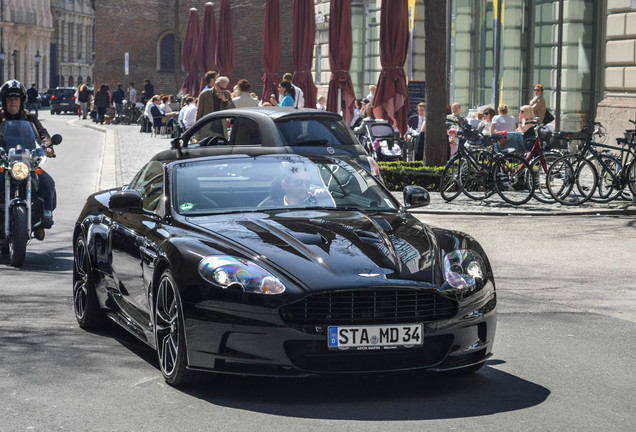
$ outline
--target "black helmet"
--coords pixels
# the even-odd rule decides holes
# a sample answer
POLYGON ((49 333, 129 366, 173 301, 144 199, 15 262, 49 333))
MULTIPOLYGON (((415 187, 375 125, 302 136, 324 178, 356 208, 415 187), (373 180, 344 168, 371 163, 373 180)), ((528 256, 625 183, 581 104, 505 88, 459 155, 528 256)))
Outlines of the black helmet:
POLYGON ((4 83, 0 89, 0 98, 3 107, 7 107, 6 102, 7 97, 11 96, 15 96, 19 97, 21 101, 21 105, 20 110, 24 110, 24 105, 26 98, 26 89, 19 81, 15 80, 10 80, 4 83))

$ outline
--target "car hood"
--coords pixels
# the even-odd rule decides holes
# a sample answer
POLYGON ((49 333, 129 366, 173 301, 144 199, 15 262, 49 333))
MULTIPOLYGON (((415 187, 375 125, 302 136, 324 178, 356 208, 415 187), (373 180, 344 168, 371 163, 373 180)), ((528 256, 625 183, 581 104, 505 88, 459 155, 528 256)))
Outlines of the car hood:
POLYGON ((432 234, 428 227, 409 215, 390 213, 367 214, 355 211, 333 211, 303 210, 244 214, 229 220, 227 216, 190 217, 188 221, 206 230, 212 238, 209 246, 219 250, 238 250, 247 258, 256 257, 282 276, 293 279, 300 285, 313 290, 333 289, 339 287, 361 287, 395 285, 413 286, 432 281, 435 258, 431 243, 432 234))

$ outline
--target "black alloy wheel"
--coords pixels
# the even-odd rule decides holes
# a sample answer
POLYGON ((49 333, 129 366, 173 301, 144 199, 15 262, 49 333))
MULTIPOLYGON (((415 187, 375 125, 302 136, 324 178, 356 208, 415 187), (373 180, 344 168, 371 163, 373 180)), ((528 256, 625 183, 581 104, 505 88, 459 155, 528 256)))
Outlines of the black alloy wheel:
POLYGON ((92 267, 85 238, 81 234, 77 239, 75 244, 74 251, 73 286, 73 303, 75 315, 79 326, 84 329, 97 329, 103 326, 104 320, 104 315, 100 309, 96 295, 94 279, 92 267))
POLYGON ((156 347, 160 368, 166 382, 174 386, 182 386, 190 384, 198 375, 198 373, 187 369, 187 351, 185 341, 183 312, 176 282, 170 270, 165 270, 160 279, 155 302, 154 318, 156 347))

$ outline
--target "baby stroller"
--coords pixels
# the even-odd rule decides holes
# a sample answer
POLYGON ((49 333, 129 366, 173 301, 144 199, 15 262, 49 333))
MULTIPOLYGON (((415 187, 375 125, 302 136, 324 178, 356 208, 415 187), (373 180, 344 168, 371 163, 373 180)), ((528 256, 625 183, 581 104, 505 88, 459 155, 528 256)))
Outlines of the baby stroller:
POLYGON ((394 131, 388 120, 365 118, 360 126, 354 131, 360 142, 370 155, 377 161, 398 161, 403 159, 402 152, 403 143, 398 133, 394 131))

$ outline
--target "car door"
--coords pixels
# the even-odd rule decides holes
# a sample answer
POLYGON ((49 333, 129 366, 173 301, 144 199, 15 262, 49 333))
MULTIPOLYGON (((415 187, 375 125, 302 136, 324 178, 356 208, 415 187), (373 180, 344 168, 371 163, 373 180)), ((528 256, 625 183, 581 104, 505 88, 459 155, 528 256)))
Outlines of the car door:
POLYGON ((163 211, 164 181, 164 165, 157 161, 150 161, 133 180, 127 188, 139 191, 142 197, 142 212, 115 212, 111 229, 111 239, 112 265, 113 275, 117 283, 118 295, 116 299, 120 304, 120 309, 137 322, 145 327, 150 327, 151 308, 149 302, 148 290, 151 280, 152 268, 157 251, 156 230, 161 221, 160 215, 163 211))

